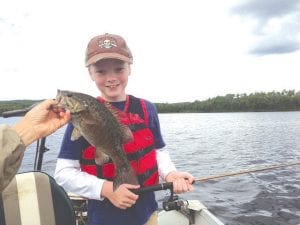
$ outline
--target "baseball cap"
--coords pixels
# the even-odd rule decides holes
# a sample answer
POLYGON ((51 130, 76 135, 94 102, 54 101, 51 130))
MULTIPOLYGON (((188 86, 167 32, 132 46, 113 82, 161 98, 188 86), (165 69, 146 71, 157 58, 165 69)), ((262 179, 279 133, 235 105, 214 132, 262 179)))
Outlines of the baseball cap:
POLYGON ((121 36, 113 34, 109 34, 107 33, 105 34, 96 36, 92 38, 88 44, 86 51, 85 65, 88 67, 90 65, 95 63, 100 60, 105 59, 111 58, 114 59, 119 59, 129 63, 132 64, 133 60, 131 52, 127 45, 125 41, 121 36))

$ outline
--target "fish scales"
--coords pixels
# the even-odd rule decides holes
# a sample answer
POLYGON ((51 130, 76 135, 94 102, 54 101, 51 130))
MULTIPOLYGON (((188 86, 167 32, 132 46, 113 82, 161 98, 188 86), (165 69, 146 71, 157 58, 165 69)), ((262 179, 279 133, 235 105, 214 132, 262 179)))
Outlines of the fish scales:
POLYGON ((117 112, 110 108, 110 106, 98 102, 96 98, 86 94, 77 92, 65 91, 58 90, 57 97, 60 106, 71 111, 71 121, 74 126, 74 128, 71 139, 76 140, 82 136, 92 145, 95 147, 95 162, 100 165, 106 162, 111 158, 115 165, 115 175, 113 183, 114 190, 123 183, 138 184, 138 181, 133 169, 130 164, 123 149, 123 144, 132 140, 132 134, 129 128, 118 121, 117 112))

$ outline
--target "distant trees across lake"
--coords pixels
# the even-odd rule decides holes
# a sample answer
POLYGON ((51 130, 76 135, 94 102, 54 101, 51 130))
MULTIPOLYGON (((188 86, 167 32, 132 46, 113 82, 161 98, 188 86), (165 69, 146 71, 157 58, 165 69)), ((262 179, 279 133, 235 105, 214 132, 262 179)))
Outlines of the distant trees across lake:
POLYGON ((0 101, 0 116, 2 116, 2 113, 6 111, 8 111, 22 109, 26 108, 33 105, 34 104, 41 101, 42 100, 12 100, 10 101, 0 101))
POLYGON ((296 92, 295 90, 284 90, 281 92, 277 92, 275 91, 266 93, 262 92, 254 93, 248 95, 246 94, 228 94, 225 96, 219 96, 202 101, 187 102, 177 103, 156 103, 157 108, 159 113, 194 113, 217 112, 243 112, 284 111, 300 111, 300 91, 296 92))
MULTIPOLYGON (((197 100, 193 102, 167 103, 155 103, 157 107, 159 113, 195 113, 218 112, 242 112, 285 111, 300 111, 300 91, 296 92, 295 90, 284 90, 280 92, 275 91, 266 93, 264 92, 260 92, 248 94, 228 94, 224 96, 219 96, 202 101, 197 100)), ((13 100, 9 101, 0 101, 0 117, 4 111, 7 111, 26 108, 42 100, 13 100)))

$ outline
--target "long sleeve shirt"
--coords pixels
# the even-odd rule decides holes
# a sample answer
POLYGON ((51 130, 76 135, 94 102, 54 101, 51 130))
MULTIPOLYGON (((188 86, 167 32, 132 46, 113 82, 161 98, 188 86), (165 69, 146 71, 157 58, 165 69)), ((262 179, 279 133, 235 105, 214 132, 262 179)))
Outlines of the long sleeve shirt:
MULTIPOLYGON (((103 200, 100 195, 102 188, 103 184, 105 180, 89 174, 85 172, 81 171, 80 166, 79 160, 75 160, 58 158, 54 177, 55 177, 57 183, 64 187, 66 190, 70 191, 79 195, 90 199, 103 200)), ((165 149, 158 149, 157 152, 157 156, 158 168, 160 176, 164 181, 166 175, 173 171, 176 171, 176 168, 169 155, 169 152, 165 149)))
POLYGON ((20 137, 18 135, 13 129, 6 125, 0 125, 0 194, 4 189, 10 182, 18 171, 20 167, 24 154, 26 147, 22 142, 20 137))

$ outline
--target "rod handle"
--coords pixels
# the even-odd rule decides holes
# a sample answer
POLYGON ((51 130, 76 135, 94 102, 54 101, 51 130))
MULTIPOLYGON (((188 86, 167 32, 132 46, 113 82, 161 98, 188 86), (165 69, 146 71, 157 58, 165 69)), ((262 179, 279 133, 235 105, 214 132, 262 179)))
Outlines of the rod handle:
POLYGON ((138 189, 131 189, 130 191, 138 195, 144 193, 153 191, 157 191, 169 189, 173 189, 173 184, 172 182, 168 182, 166 183, 161 183, 156 185, 143 187, 138 189))

